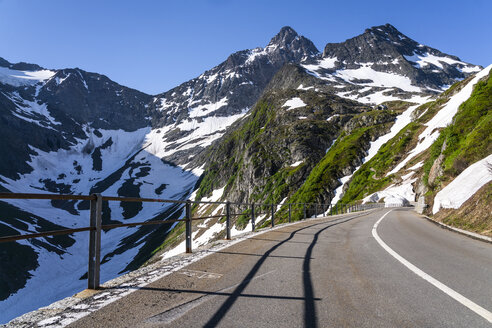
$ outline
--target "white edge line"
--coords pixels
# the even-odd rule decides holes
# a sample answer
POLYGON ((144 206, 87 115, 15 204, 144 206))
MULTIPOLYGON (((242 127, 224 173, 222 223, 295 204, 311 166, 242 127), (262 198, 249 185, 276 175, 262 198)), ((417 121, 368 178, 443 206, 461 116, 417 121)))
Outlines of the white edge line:
POLYGON ((391 255, 409 269, 420 277, 433 285, 460 303, 476 313, 488 321, 492 323, 492 313, 455 291, 421 270, 398 254, 385 243, 379 236, 377 232, 377 228, 379 224, 392 210, 390 210, 381 217, 374 225, 372 229, 372 234, 373 236, 383 249, 384 249, 391 255))

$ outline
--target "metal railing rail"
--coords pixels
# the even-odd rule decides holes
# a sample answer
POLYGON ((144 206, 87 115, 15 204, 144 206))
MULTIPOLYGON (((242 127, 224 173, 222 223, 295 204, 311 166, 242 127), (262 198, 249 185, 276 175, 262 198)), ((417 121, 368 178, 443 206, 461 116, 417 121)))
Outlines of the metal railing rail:
POLYGON ((237 223, 230 220, 234 217, 248 216, 252 224, 252 232, 256 230, 256 218, 265 214, 265 219, 270 215, 271 227, 275 226, 275 214, 287 204, 288 222, 292 222, 293 207, 297 205, 297 210, 302 212, 301 220, 308 218, 308 210, 313 212, 316 219, 319 214, 335 215, 365 210, 378 207, 385 207, 382 203, 360 204, 329 204, 307 203, 236 203, 232 202, 176 200, 128 197, 116 197, 102 196, 101 194, 81 195, 40 194, 30 193, 0 193, 0 199, 27 199, 50 200, 84 200, 90 202, 90 214, 89 227, 49 231, 20 235, 0 236, 0 243, 36 238, 69 234, 78 232, 89 231, 88 289, 98 289, 100 285, 101 230, 108 230, 123 227, 132 227, 148 225, 157 225, 184 222, 185 226, 186 253, 192 253, 192 221, 202 220, 212 218, 225 218, 226 226, 226 239, 231 240, 231 223, 237 223), (110 224, 102 224, 102 201, 139 202, 145 202, 168 203, 182 205, 186 215, 182 219, 162 220, 153 220, 141 222, 110 224), (225 205, 223 214, 193 217, 192 204, 199 205, 225 205), (231 206, 245 206, 243 213, 231 212, 231 206))

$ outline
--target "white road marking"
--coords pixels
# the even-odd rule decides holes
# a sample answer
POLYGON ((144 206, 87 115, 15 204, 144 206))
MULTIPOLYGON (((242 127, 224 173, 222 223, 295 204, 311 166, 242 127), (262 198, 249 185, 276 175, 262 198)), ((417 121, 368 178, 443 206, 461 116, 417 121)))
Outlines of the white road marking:
POLYGON ((460 303, 492 323, 492 313, 455 291, 434 278, 421 270, 411 263, 406 260, 387 245, 379 236, 377 232, 377 228, 379 224, 392 210, 384 214, 374 225, 372 229, 372 235, 376 240, 387 252, 413 272, 439 289, 460 303))

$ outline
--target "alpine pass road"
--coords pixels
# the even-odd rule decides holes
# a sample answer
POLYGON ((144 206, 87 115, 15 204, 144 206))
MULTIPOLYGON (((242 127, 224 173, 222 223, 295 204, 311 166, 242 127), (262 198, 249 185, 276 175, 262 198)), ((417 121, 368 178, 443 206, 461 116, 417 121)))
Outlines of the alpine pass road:
POLYGON ((411 209, 395 208, 304 221, 257 235, 211 255, 140 289, 71 324, 71 327, 492 327, 492 244, 475 240, 441 228, 415 214, 411 209))

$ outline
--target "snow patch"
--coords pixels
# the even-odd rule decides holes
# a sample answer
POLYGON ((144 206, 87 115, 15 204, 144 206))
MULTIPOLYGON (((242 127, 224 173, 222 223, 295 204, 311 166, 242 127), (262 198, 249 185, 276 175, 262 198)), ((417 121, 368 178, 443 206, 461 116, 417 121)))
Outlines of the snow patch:
POLYGON ((305 68, 310 71, 317 71, 321 69, 330 69, 335 67, 335 63, 338 61, 337 57, 333 57, 331 58, 324 58, 320 60, 315 64, 305 65, 301 65, 305 68))
POLYGON ((407 60, 415 64, 419 68, 424 68, 429 65, 433 65, 438 67, 442 70, 444 68, 442 62, 451 65, 459 65, 464 67, 458 68, 463 72, 470 73, 480 71, 480 68, 477 66, 468 64, 448 57, 441 56, 437 56, 429 53, 419 54, 414 54, 411 56, 404 56, 407 60))
POLYGON ((303 163, 305 161, 303 160, 299 161, 298 161, 290 165, 292 167, 296 167, 303 163))
POLYGON ((407 125, 411 122, 411 116, 413 112, 419 105, 410 106, 410 107, 396 118, 395 122, 391 128, 390 132, 378 138, 376 141, 370 142, 370 148, 367 155, 364 160, 365 162, 369 160, 374 157, 382 146, 383 145, 395 136, 407 125))
POLYGON ((211 196, 209 197, 204 197, 200 200, 202 201, 207 202, 214 202, 219 201, 219 200, 222 196, 224 192, 225 186, 223 188, 217 189, 213 191, 211 196))
POLYGON ((304 87, 303 84, 300 84, 297 89, 300 90, 305 90, 314 89, 314 86, 304 87))
POLYGON ((306 105, 301 98, 297 97, 296 97, 286 101, 282 107, 287 107, 286 110, 289 110, 297 108, 305 107, 306 105))

